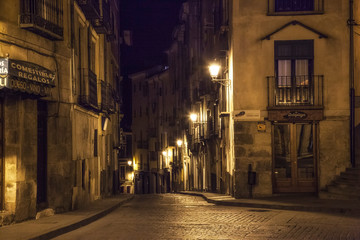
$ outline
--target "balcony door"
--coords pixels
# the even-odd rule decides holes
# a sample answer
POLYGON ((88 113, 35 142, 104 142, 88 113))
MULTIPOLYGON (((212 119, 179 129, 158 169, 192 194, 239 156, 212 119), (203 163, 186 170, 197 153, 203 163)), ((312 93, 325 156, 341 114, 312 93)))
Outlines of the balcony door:
POLYGON ((275 41, 275 56, 276 88, 276 105, 305 105, 312 104, 312 83, 313 61, 313 40, 301 40, 299 41, 275 41))
POLYGON ((302 192, 316 192, 317 188, 316 153, 317 152, 316 135, 316 124, 308 123, 278 123, 273 125, 273 166, 274 192, 279 193, 302 192))

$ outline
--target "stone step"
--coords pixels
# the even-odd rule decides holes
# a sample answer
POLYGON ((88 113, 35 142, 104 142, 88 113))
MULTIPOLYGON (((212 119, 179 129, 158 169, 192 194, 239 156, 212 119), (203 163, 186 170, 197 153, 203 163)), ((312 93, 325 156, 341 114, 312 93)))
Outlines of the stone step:
POLYGON ((360 174, 359 174, 356 172, 341 172, 340 177, 346 179, 352 180, 356 180, 360 181, 360 174))
POLYGON ((360 202, 360 197, 351 195, 347 195, 332 193, 330 193, 326 191, 320 191, 319 194, 319 198, 322 199, 328 199, 345 200, 359 200, 360 202))
POLYGON ((360 168, 346 168, 346 172, 354 173, 358 173, 360 176, 360 168))
POLYGON ((334 180, 333 184, 338 185, 345 185, 355 187, 359 187, 360 189, 360 182, 356 180, 343 178, 336 178, 338 179, 334 180))
POLYGON ((335 185, 329 185, 327 186, 327 190, 329 193, 340 194, 350 196, 356 196, 360 198, 360 191, 359 191, 348 186, 344 187, 340 187, 335 185))
POLYGON ((337 176, 331 184, 326 187, 326 191, 323 191, 319 192, 319 197, 322 198, 334 199, 355 200, 360 200, 360 168, 347 168, 345 172, 341 172, 339 176, 337 176))

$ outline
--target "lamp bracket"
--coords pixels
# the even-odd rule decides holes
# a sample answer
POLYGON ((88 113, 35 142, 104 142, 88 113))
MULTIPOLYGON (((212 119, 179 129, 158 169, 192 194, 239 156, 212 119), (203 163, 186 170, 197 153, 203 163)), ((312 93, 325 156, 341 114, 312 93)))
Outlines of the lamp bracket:
POLYGON ((230 79, 224 79, 212 78, 212 80, 211 78, 212 82, 218 83, 224 86, 229 86, 230 84, 230 79))

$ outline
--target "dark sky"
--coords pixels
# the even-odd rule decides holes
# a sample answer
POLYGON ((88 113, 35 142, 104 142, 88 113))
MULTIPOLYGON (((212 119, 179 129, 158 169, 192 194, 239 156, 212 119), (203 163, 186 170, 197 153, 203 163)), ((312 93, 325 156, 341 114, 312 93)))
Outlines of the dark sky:
POLYGON ((163 52, 168 49, 172 40, 172 34, 174 27, 178 22, 179 11, 181 4, 184 0, 122 0, 120 8, 121 14, 121 26, 122 30, 132 30, 132 46, 127 46, 123 45, 121 53, 122 56, 121 61, 123 74, 132 73, 146 69, 159 64, 166 64, 166 56, 163 52))

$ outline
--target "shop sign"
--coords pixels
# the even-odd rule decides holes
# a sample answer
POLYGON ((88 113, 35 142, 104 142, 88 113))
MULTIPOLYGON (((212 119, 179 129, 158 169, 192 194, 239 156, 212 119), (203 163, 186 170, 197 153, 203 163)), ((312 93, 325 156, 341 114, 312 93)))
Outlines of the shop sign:
POLYGON ((297 110, 272 110, 268 111, 268 119, 271 121, 284 121, 289 122, 310 121, 320 121, 324 118, 322 109, 302 109, 301 111, 297 110))
POLYGON ((34 94, 44 96, 49 96, 51 91, 50 90, 51 88, 45 85, 34 84, 34 83, 23 81, 16 79, 11 78, 9 79, 8 80, 8 88, 19 91, 24 92, 31 94, 34 94))
POLYGON ((0 58, 0 89, 6 87, 7 87, 8 68, 8 59, 6 58, 0 58))
POLYGON ((50 95, 50 88, 55 86, 55 73, 41 66, 31 63, 23 61, 9 59, 7 58, 0 58, 0 89, 5 88, 37 95, 46 96, 50 95))
POLYGON ((54 82, 55 80, 55 73, 41 66, 28 62, 16 60, 9 60, 9 75, 37 83, 44 84, 51 86, 55 86, 54 82))
POLYGON ((236 121, 258 121, 262 120, 260 112, 260 110, 235 110, 233 114, 235 122, 236 121))
POLYGON ((304 112, 297 111, 293 111, 291 112, 287 113, 289 114, 284 115, 284 118, 291 119, 303 119, 307 118, 307 114, 304 112))

